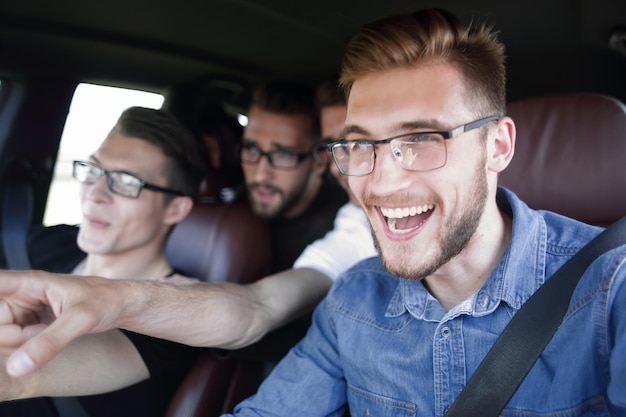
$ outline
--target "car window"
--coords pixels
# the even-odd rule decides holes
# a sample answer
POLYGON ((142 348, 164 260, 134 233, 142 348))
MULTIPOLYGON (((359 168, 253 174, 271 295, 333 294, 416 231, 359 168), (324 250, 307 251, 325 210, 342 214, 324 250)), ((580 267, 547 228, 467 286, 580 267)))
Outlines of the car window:
POLYGON ((76 159, 85 159, 98 148, 123 110, 132 106, 140 106, 152 108, 160 108, 163 102, 163 96, 159 94, 135 90, 84 83, 79 85, 74 94, 62 136, 53 178, 49 192, 43 221, 44 225, 65 224, 78 224, 81 219, 81 211, 78 197, 79 185, 72 177, 72 161, 76 159))

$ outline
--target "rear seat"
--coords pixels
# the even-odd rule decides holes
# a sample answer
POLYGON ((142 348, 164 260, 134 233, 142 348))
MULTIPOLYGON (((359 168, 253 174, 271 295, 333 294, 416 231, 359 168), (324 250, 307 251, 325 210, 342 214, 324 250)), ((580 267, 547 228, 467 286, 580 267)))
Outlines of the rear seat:
MULTIPOLYGON (((199 204, 194 207, 188 217, 174 228, 168 240, 167 253, 173 267, 187 275, 209 282, 227 281, 245 284, 265 276, 269 273, 271 261, 270 231, 266 222, 252 213, 246 201, 230 204, 199 204)), ((243 399, 253 394, 262 380, 263 375, 260 363, 252 363, 238 359, 221 358, 209 350, 201 355, 186 377, 170 402, 166 417, 218 416, 243 399)))
POLYGON ((240 283, 249 283, 269 274, 271 259, 270 231, 267 223, 253 213, 247 202, 241 201, 231 204, 196 204, 186 219, 174 227, 169 238, 166 250, 172 266, 190 276, 195 277, 207 282, 215 282, 228 281, 240 283))
POLYGON ((605 95, 587 93, 570 93, 522 99, 508 103, 507 113, 516 122, 517 136, 515 155, 509 167, 500 174, 499 183, 515 192, 532 208, 551 210, 591 224, 606 226, 626 215, 626 171, 624 163, 626 152, 626 106, 616 99, 605 95))

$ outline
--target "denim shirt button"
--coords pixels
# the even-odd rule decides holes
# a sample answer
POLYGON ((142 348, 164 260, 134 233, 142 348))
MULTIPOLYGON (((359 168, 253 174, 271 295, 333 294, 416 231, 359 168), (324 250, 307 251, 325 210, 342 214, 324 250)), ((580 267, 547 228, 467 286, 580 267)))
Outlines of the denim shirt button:
POLYGON ((444 338, 446 338, 450 336, 451 332, 450 328, 446 326, 441 329, 441 333, 444 338))

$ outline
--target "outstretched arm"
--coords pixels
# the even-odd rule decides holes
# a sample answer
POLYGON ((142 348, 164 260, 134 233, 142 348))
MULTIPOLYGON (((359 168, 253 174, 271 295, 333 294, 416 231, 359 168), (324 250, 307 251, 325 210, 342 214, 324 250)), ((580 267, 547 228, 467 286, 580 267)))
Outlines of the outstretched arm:
POLYGON ((160 338, 196 346, 231 348, 243 347, 258 340, 268 332, 312 309, 325 295, 332 282, 322 274, 310 269, 284 271, 246 286, 229 283, 204 283, 180 285, 157 282, 112 280, 94 277, 78 277, 34 271, 0 271, 0 297, 4 299, 0 307, 0 346, 17 348, 9 358, 5 367, 10 375, 24 375, 41 367, 72 341, 81 335, 103 332, 117 327, 160 338))

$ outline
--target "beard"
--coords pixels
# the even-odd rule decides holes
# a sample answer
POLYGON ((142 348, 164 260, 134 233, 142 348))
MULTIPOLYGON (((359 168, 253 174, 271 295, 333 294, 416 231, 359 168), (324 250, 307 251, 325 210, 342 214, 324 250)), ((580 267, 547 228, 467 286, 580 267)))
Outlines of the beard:
POLYGON ((443 232, 440 236, 437 243, 440 249, 431 261, 425 260, 417 263, 413 261, 418 254, 400 259, 386 256, 375 234, 373 233, 375 246, 386 269, 393 275, 411 280, 421 280, 431 275, 463 251, 477 230, 485 208, 488 196, 488 188, 486 174, 484 170, 484 162, 476 167, 474 178, 468 193, 468 197, 463 205, 460 217, 450 218, 443 226, 443 232))
POLYGON ((297 201, 301 198, 305 191, 305 187, 303 186, 298 188, 298 191, 295 191, 290 194, 285 193, 282 189, 270 186, 263 186, 276 194, 278 202, 267 203, 256 200, 253 192, 255 188, 262 186, 256 183, 248 186, 248 199, 250 202, 253 212, 258 216, 270 220, 280 218, 283 214, 294 206, 297 201))

